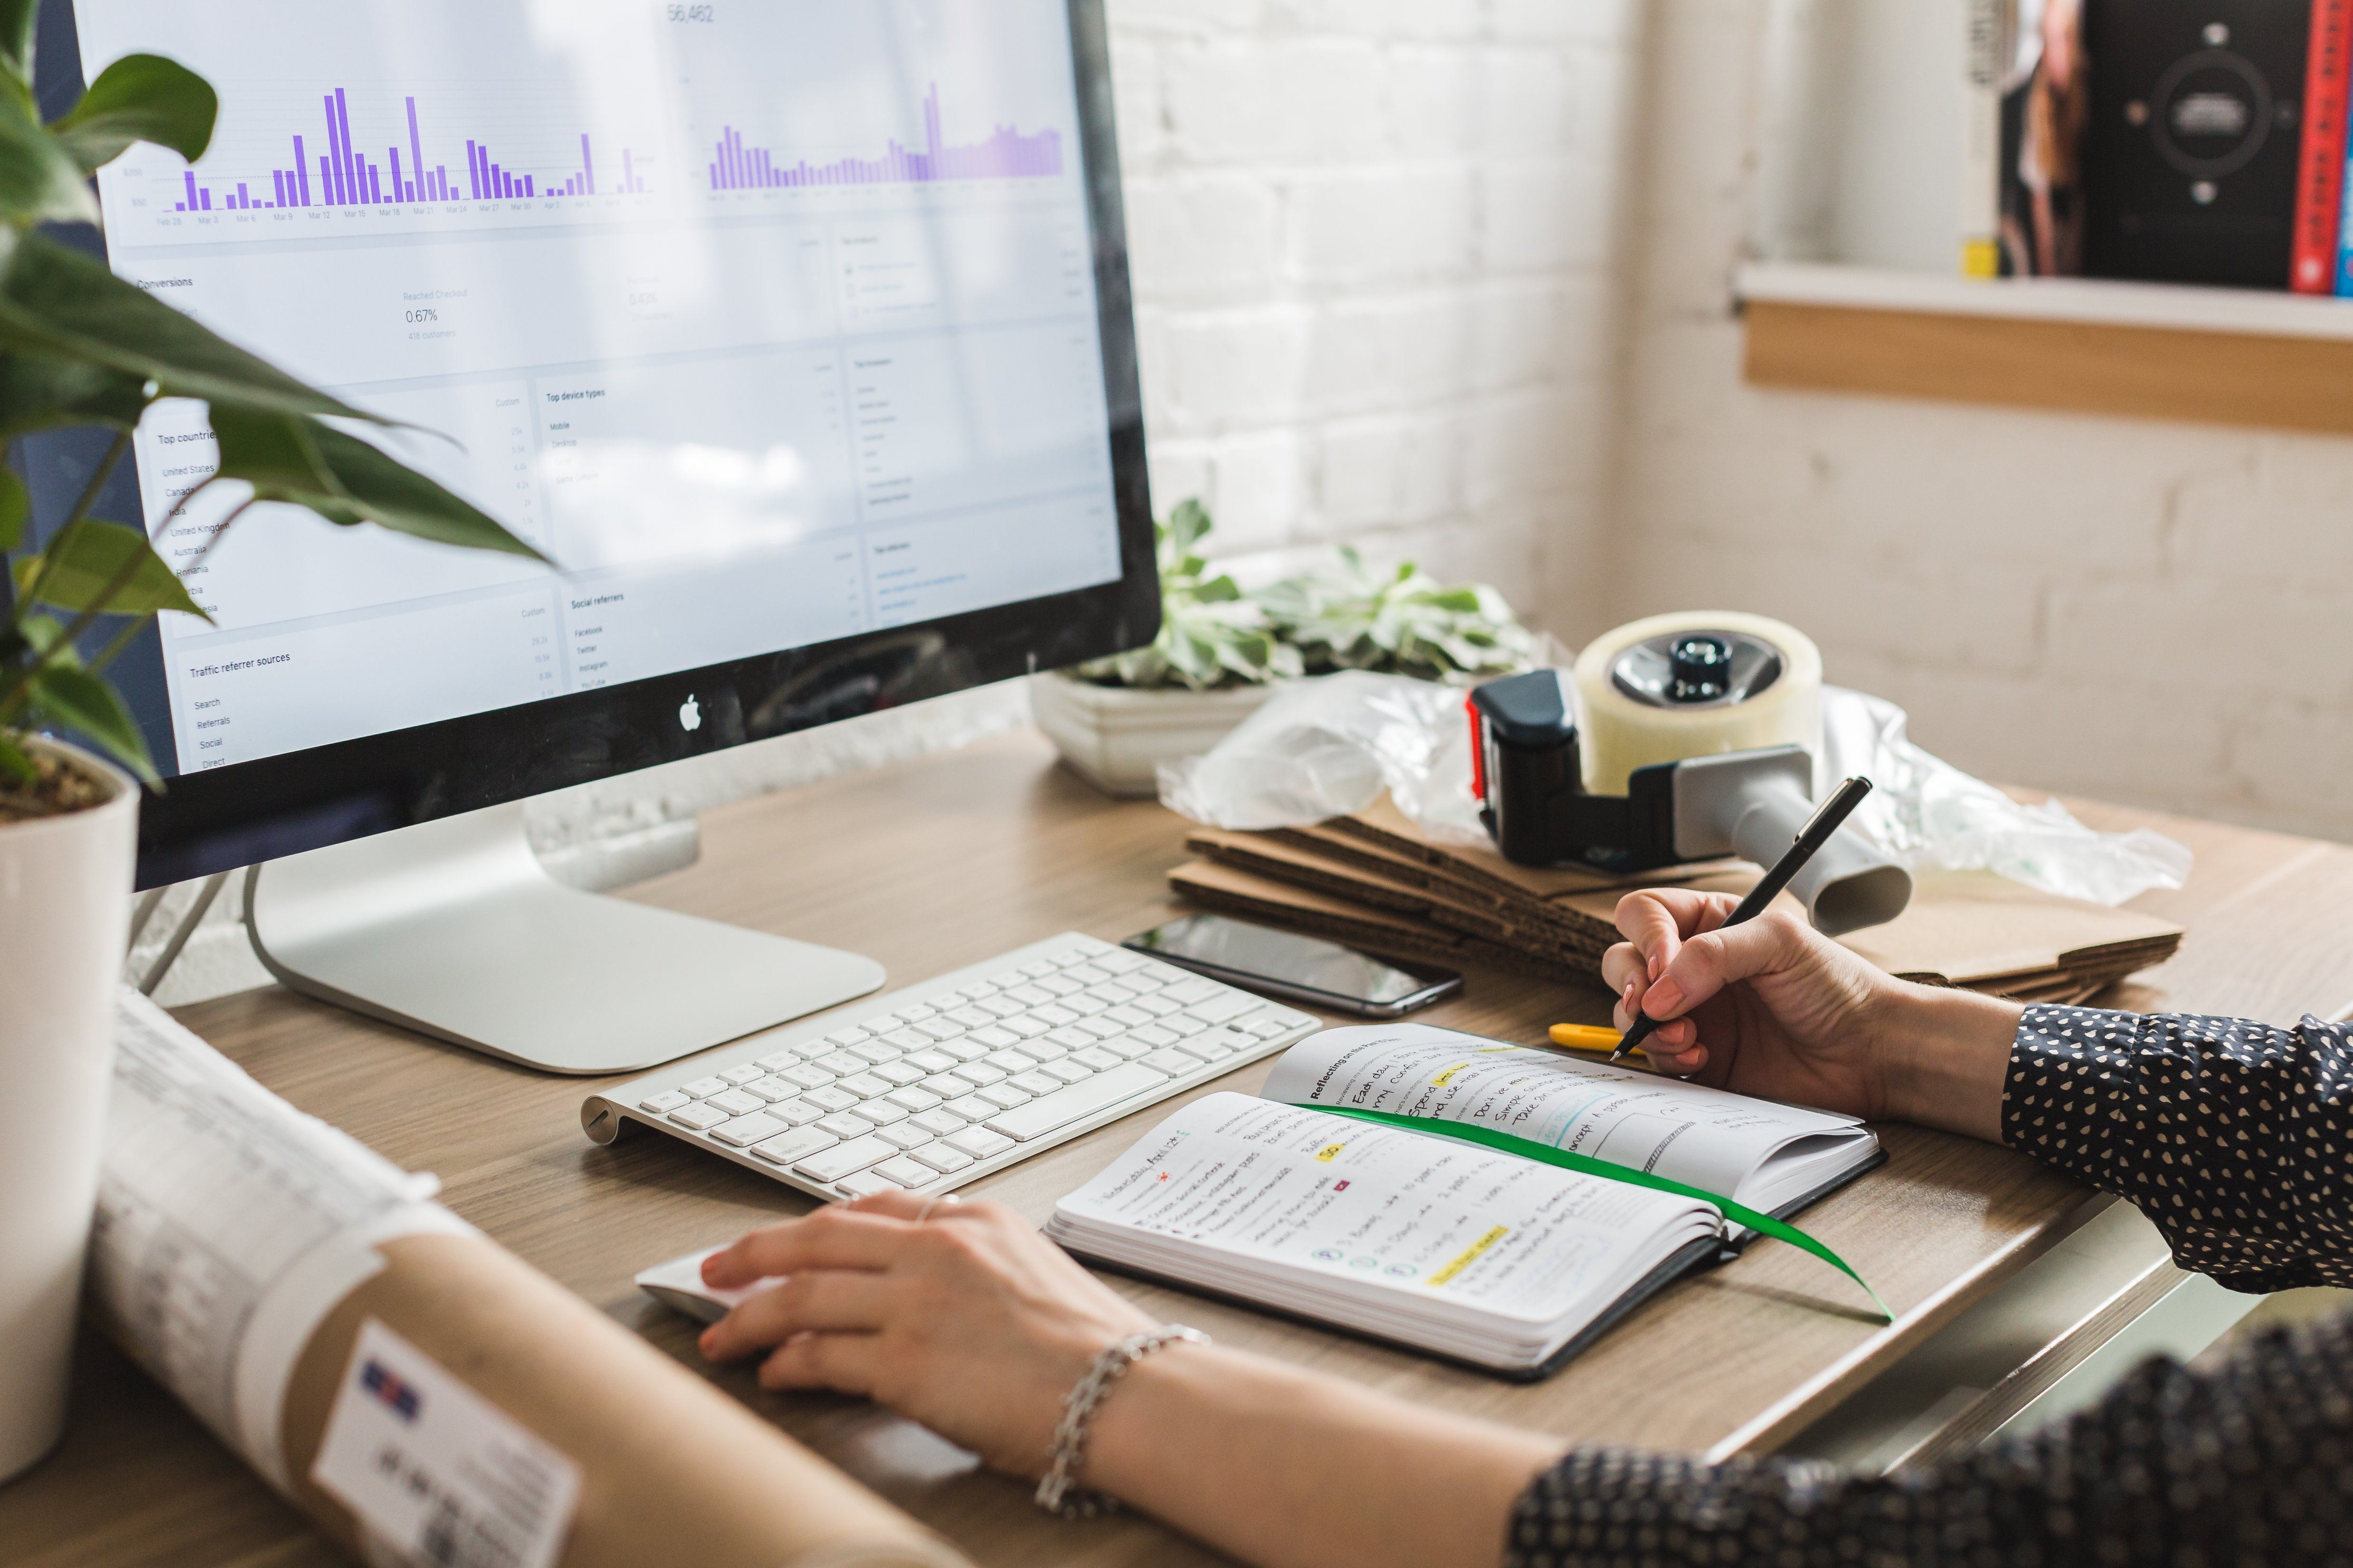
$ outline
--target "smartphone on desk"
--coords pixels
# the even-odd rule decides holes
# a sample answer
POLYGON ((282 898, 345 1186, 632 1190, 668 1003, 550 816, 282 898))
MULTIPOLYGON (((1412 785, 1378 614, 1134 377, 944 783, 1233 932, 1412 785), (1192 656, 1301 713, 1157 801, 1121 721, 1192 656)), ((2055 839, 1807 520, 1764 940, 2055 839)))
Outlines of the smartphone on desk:
POLYGON ((1332 942, 1214 913, 1184 917, 1125 940, 1121 945, 1229 984, 1327 1010, 1380 1018, 1398 1017, 1461 991, 1463 981, 1457 972, 1379 958, 1332 942))

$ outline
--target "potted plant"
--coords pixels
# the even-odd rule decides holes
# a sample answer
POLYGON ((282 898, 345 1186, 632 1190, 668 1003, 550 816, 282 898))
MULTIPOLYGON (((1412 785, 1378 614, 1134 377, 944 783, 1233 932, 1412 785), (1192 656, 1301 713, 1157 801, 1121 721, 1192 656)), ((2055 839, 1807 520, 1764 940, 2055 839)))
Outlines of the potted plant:
POLYGON ((493 520, 363 439, 322 421, 382 423, 228 343, 40 228, 98 221, 91 175, 139 140, 197 159, 209 142, 217 104, 206 82, 168 59, 134 54, 101 71, 72 111, 45 127, 35 110, 30 80, 36 5, 0 4, 0 439, 89 425, 112 431, 111 446, 67 515, 36 531, 26 486, 0 469, 0 558, 16 558, 0 596, 0 1102, 24 1109, 0 1146, 0 1480, 45 1455, 62 1431, 69 1356, 111 1069, 114 1007, 128 923, 140 784, 159 785, 141 732, 104 674, 140 627, 160 612, 205 616, 142 528, 99 518, 94 512, 147 407, 166 397, 206 402, 221 459, 210 484, 243 487, 213 543, 256 501, 291 501, 339 525, 372 522, 427 539, 537 556, 493 520))
POLYGON ((1036 678, 1029 686, 1033 715, 1070 766, 1106 793, 1125 797, 1155 795, 1158 764, 1205 752, 1262 704, 1282 680, 1354 668, 1437 680, 1477 679, 1529 668, 1539 657, 1538 638, 1520 625, 1502 595, 1483 584, 1448 587, 1408 561, 1388 574, 1371 569, 1354 547, 1339 548, 1335 570, 1286 578, 1251 595, 1227 574, 1212 575, 1198 547, 1214 526, 1201 502, 1187 500, 1155 528, 1165 616, 1160 634, 1148 647, 1036 678))
POLYGON ((1155 525, 1155 551, 1161 586, 1163 619, 1157 637, 1146 647, 1038 677, 1029 687, 1033 717, 1071 768, 1110 795, 1147 797, 1155 794, 1157 763, 1204 752, 1266 700, 1273 682, 1303 672, 1299 652, 1281 639, 1261 608, 1224 573, 1213 574, 1199 547, 1215 525, 1200 501, 1188 499, 1155 525))

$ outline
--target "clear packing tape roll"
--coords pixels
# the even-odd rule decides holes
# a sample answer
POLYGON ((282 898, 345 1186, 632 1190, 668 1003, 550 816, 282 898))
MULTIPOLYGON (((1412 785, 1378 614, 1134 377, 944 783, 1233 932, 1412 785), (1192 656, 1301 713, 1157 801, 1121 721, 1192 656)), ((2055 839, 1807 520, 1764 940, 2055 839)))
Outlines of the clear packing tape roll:
POLYGON ((1640 620, 1596 638, 1579 654, 1574 668, 1583 777, 1588 794, 1624 795, 1634 770, 1692 758, 1793 744, 1819 755, 1821 745, 1822 659, 1813 642, 1792 626, 1766 617, 1729 611, 1680 612, 1640 620), (1618 688, 1612 671, 1626 650, 1654 638, 1705 632, 1738 633, 1769 644, 1782 655, 1782 671, 1771 684, 1743 700, 1723 706, 1664 707, 1644 703, 1618 688))
POLYGON ((93 1310, 120 1343, 219 1436, 359 1560, 380 1564, 499 1563, 507 1568, 633 1568, 674 1561, 717 1568, 965 1568, 965 1560, 910 1519, 431 1201, 434 1186, 270 1093, 137 993, 125 990, 90 1278, 93 1310))

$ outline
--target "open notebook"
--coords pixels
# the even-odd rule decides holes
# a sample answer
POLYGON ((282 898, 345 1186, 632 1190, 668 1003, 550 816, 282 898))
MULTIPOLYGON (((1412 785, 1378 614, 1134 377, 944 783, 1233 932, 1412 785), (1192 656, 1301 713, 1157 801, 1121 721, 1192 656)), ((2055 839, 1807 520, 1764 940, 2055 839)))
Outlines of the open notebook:
POLYGON ((1788 1214, 1883 1159, 1876 1137, 1853 1118, 1764 1101, 1592 1061, 1414 1024, 1328 1029, 1280 1058, 1260 1097, 1219 1092, 1179 1109, 1056 1209, 1046 1234, 1081 1257, 1513 1375, 1545 1375, 1649 1294, 1683 1272, 1717 1261, 1747 1237, 1705 1202, 1556 1167, 1432 1131, 1370 1123, 1314 1109, 1321 1104, 1474 1123, 1689 1184, 1778 1216, 1788 1214))

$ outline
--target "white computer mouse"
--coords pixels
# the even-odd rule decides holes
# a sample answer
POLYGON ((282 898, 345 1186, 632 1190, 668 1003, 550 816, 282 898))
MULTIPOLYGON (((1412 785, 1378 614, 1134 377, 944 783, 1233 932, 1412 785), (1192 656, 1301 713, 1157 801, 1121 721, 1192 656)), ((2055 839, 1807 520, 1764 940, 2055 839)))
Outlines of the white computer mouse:
POLYGON ((717 1321, 740 1302, 775 1282, 766 1279, 741 1289, 721 1289, 711 1287, 702 1280, 701 1266, 705 1258, 723 1248, 714 1246, 677 1258, 642 1270, 634 1277, 636 1285, 667 1307, 702 1322, 717 1321))

